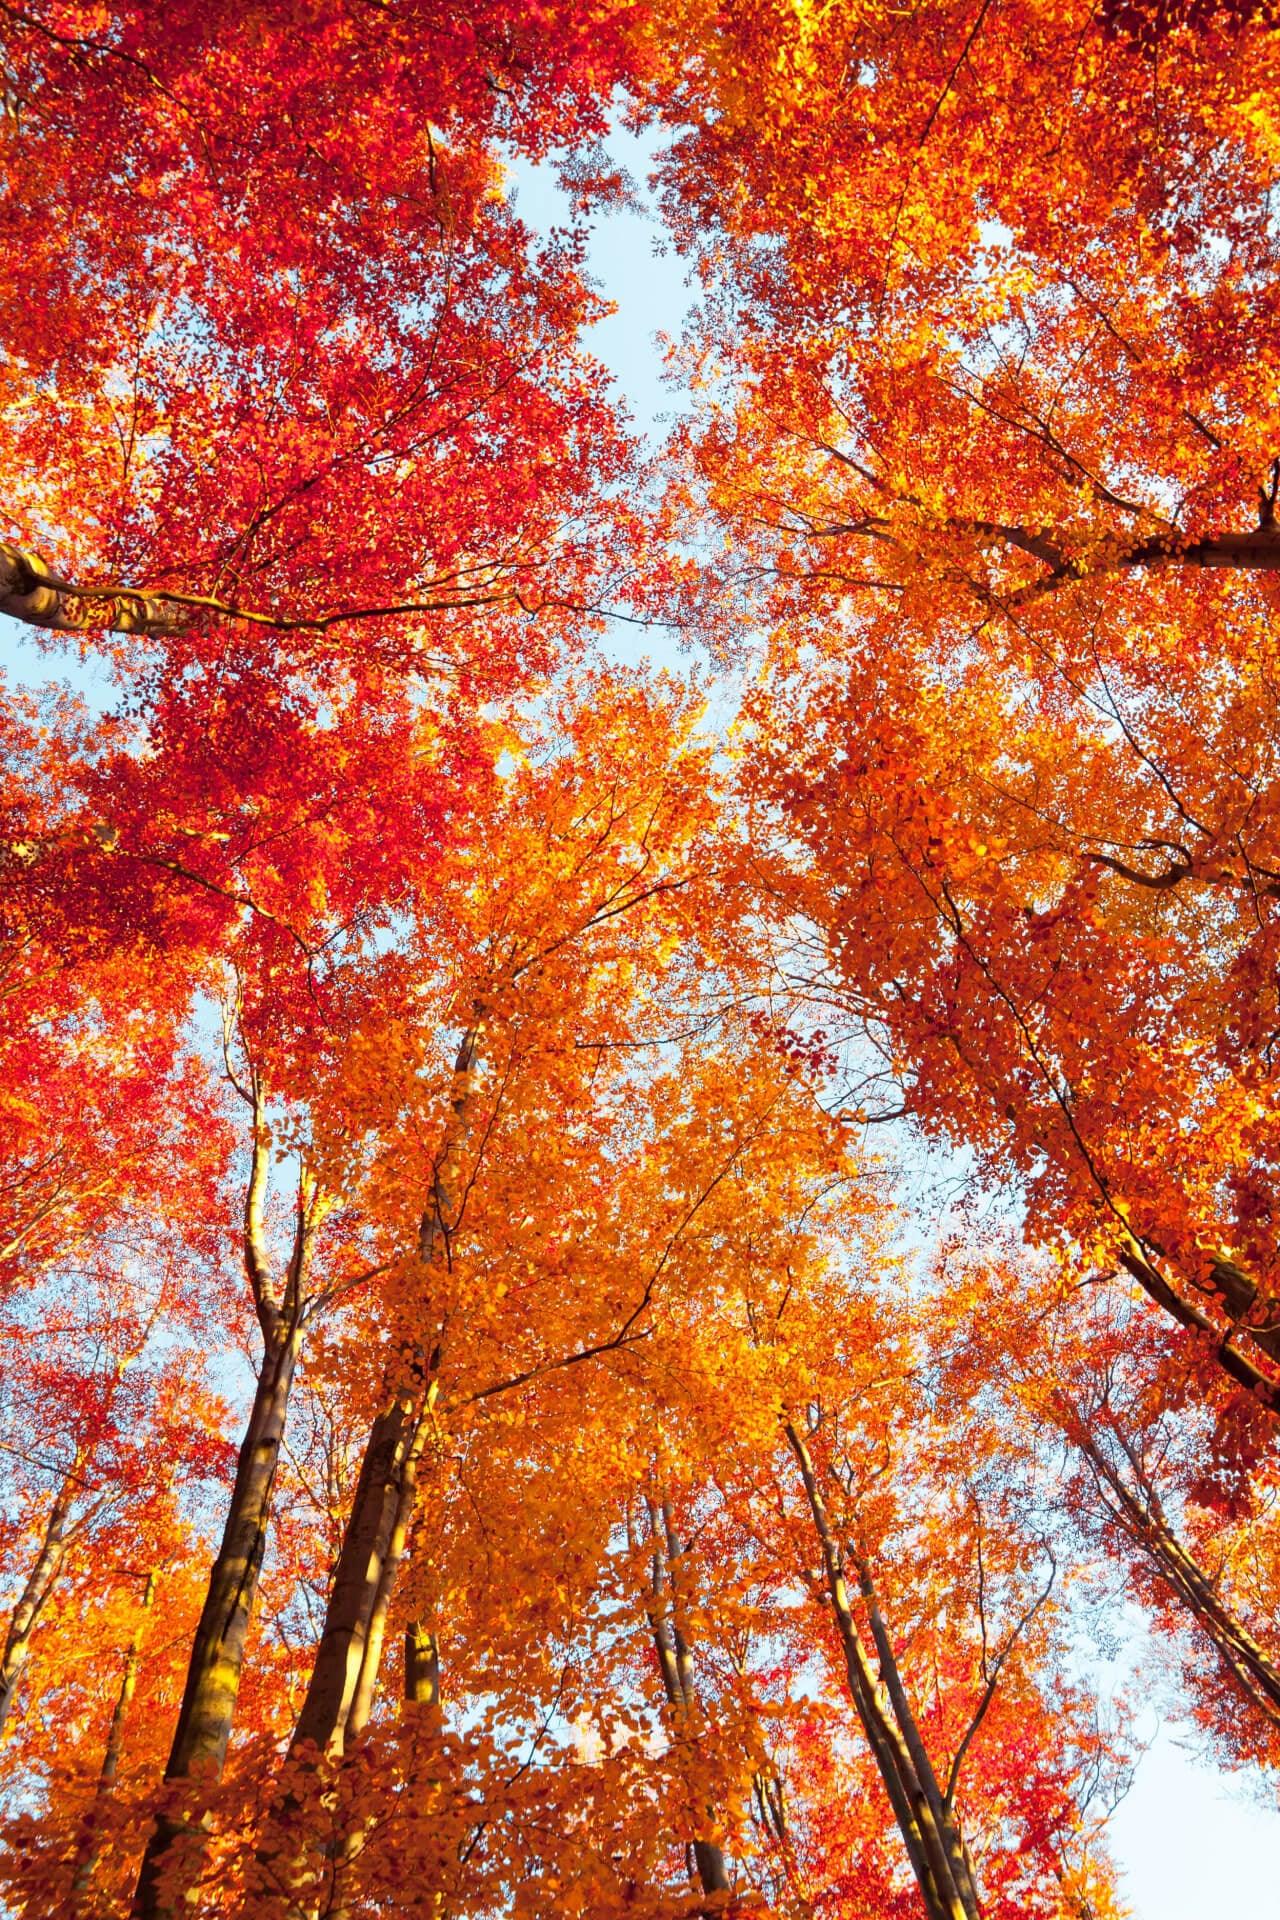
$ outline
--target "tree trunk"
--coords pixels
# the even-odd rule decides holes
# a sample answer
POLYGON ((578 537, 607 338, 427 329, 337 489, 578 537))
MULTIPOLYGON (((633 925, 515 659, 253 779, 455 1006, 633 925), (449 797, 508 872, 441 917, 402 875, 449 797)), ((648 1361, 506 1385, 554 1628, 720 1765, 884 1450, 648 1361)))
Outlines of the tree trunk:
POLYGON ((153 1607, 159 1572, 154 1569, 149 1574, 138 1619, 126 1650, 120 1685, 111 1720, 94 1802, 86 1818, 81 1857, 73 1882, 73 1895, 79 1905, 90 1886, 98 1854, 97 1832, 103 1803, 113 1789, 123 1751, 124 1729, 136 1686, 138 1664, 149 1615, 153 1607))
POLYGON ((948 1864, 968 1913, 979 1912, 979 1900, 967 1849, 953 1821, 908 1698, 868 1566, 859 1559, 858 1566, 860 1589, 870 1622, 881 1675, 904 1742, 931 1811, 937 1830, 946 1842, 948 1864))
MULTIPOLYGON (((653 1635, 673 1730, 678 1734, 687 1729, 689 1718, 697 1712, 698 1702, 691 1652, 679 1619, 677 1607, 676 1566, 682 1552, 669 1502, 663 1499, 660 1508, 646 1498, 653 1547, 651 1589, 646 1608, 653 1635), (664 1599, 664 1587, 670 1587, 671 1602, 669 1610, 664 1599)), ((723 1851, 711 1838, 695 1837, 691 1843, 696 1875, 704 1893, 711 1895, 729 1892, 731 1884, 723 1851)))
MULTIPOLYGON (((440 1342, 428 1357, 424 1344, 401 1358, 402 1377, 373 1423, 335 1572, 320 1645, 291 1745, 291 1752, 310 1742, 327 1754, 341 1754, 346 1738, 362 1728, 371 1712, 388 1614, 416 1502, 418 1464, 429 1431, 441 1353, 440 1342)), ((460 1216, 456 1182, 458 1160, 470 1122, 486 1009, 478 1001, 473 1008, 474 1023, 463 1035, 454 1064, 447 1119, 419 1229, 417 1255, 428 1279, 438 1262, 447 1264, 451 1238, 460 1216)))
POLYGON ((37 1557, 13 1611, 0 1658, 0 1733, 6 1723, 30 1655, 32 1636, 65 1559, 67 1524, 78 1481, 81 1462, 79 1455, 58 1489, 48 1516, 37 1557))
POLYGON ((341 1754, 358 1692, 363 1716, 367 1719, 394 1577, 397 1536, 402 1536, 426 1414, 413 1395, 404 1392, 376 1417, 366 1449, 334 1576, 323 1632, 291 1746, 293 1751, 311 1741, 324 1753, 341 1754))
POLYGON ((809 1450, 794 1423, 786 1422, 784 1433, 798 1463, 823 1558, 825 1578, 845 1661, 850 1693, 889 1796, 930 1920, 981 1920, 981 1911, 964 1844, 954 1818, 941 1803, 931 1765, 925 1769, 934 1791, 929 1791, 912 1755, 925 1750, 899 1678, 892 1694, 878 1683, 850 1602, 842 1561, 809 1450))
POLYGON ((1089 1461, 1112 1519, 1153 1565, 1210 1640, 1239 1693, 1273 1726, 1280 1726, 1280 1668, 1227 1605, 1212 1580, 1174 1533, 1154 1486, 1134 1450, 1113 1425, 1112 1429, 1128 1460, 1134 1482, 1132 1486, 1078 1416, 1067 1431, 1089 1461))
MULTIPOLYGON (((339 1760, 372 1711, 390 1607, 416 1503, 418 1465, 432 1422, 447 1311, 438 1318, 439 1334, 431 1349, 420 1337, 407 1342, 392 1363, 388 1397, 372 1423, 333 1575, 322 1634, 288 1752, 291 1760, 310 1747, 339 1760)), ((474 1099, 486 1010, 478 1000, 473 1006, 474 1024, 464 1032, 455 1060, 446 1121, 420 1223, 416 1253, 426 1282, 449 1262, 451 1239, 461 1215, 455 1177, 474 1099)), ((308 1841, 294 1826, 303 1810, 298 1790, 286 1790, 275 1803, 259 1848, 259 1863, 270 1880, 306 1881, 308 1841)), ((349 1862, 358 1836, 347 1832, 328 1844, 330 1861, 349 1862)), ((315 1911, 303 1893, 295 1906, 299 1916, 315 1911)), ((432 1312, 429 1297, 425 1298, 420 1323, 432 1312)), ((344 1898, 335 1887, 338 1920, 344 1898)))
POLYGON ((1273 1320, 1275 1309, 1272 1300, 1259 1301, 1257 1289, 1228 1262, 1216 1262, 1211 1274, 1229 1311, 1234 1312, 1233 1302, 1240 1304, 1240 1313, 1225 1330, 1179 1293, 1153 1265, 1135 1239, 1119 1249, 1119 1262, 1157 1305, 1188 1330, 1206 1336, 1206 1344, 1223 1370, 1274 1412, 1280 1412, 1280 1381, 1264 1371, 1234 1343, 1245 1336, 1255 1341, 1272 1358, 1276 1358, 1277 1337, 1274 1326, 1253 1326, 1242 1318, 1247 1313, 1255 1313, 1261 1304, 1273 1320))
POLYGON ((107 1791, 114 1785, 123 1749, 124 1726, 136 1686, 138 1663, 149 1614, 152 1608, 158 1581, 158 1570, 152 1570, 148 1578, 142 1602, 142 1610, 127 1650, 120 1686, 109 1730, 100 1777, 100 1790, 107 1791))
MULTIPOLYGON (((214 1562, 190 1660, 184 1694, 164 1778, 171 1782, 220 1777, 230 1736, 254 1602, 269 1529, 274 1488, 301 1336, 297 1324, 277 1320, 264 1352, 221 1543, 214 1562)), ((179 1815, 159 1817, 144 1854, 134 1904, 136 1920, 157 1920, 176 1909, 176 1896, 162 1891, 161 1879, 171 1877, 176 1863, 166 1857, 184 1835, 191 1839, 189 1867, 202 1853, 201 1829, 179 1815)))
MULTIPOLYGON (((243 1211, 243 1260, 263 1339, 263 1354, 219 1550, 213 1565, 190 1656, 183 1698, 165 1772, 167 1784, 219 1780, 232 1727, 252 1613, 270 1525, 275 1484, 306 1313, 308 1278, 313 1239, 327 1205, 305 1165, 299 1173, 292 1252, 281 1285, 273 1275, 263 1222, 269 1184, 270 1142, 262 1077, 251 1061, 248 1088, 236 1086, 252 1109, 252 1151, 243 1211)), ((204 1819, 179 1796, 158 1816, 143 1855, 132 1906, 133 1920, 163 1920, 186 1903, 185 1887, 201 1867, 205 1843, 204 1819)))
POLYGON ((421 1621, 413 1621, 406 1630, 404 1658, 404 1696, 406 1703, 421 1708, 438 1718, 441 1706, 439 1642, 435 1632, 421 1621))
POLYGON ((433 1381, 427 1392, 414 1436, 407 1450, 391 1532, 383 1559, 366 1632, 358 1677, 343 1739, 355 1738, 364 1728, 372 1711, 391 1601, 408 1540, 417 1500, 418 1468, 430 1428, 439 1384, 433 1381))

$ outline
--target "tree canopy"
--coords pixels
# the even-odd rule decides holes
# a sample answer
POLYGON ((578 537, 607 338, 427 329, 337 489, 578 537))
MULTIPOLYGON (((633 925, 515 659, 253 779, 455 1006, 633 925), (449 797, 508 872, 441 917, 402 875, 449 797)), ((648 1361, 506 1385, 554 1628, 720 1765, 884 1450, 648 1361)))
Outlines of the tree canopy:
POLYGON ((273 0, 1 5, 0 608, 53 662, 46 685, 0 681, 0 1479, 0 1900, 6 1914, 98 1920, 1123 1920, 1106 1828, 1139 1754, 1134 1705, 1106 1676, 1135 1620, 1151 1629, 1143 1671, 1217 1765, 1272 1784, 1280 1758, 1280 1149, 1274 1084, 1280 1023, 1280 383, 1280 38, 1268 0, 925 0, 916 9, 789 0, 273 0), (609 145, 619 124, 651 141, 660 229, 698 293, 669 365, 689 404, 659 446, 641 439, 591 337, 610 302, 590 274, 590 226, 634 194, 609 145), (553 173, 567 217, 543 228, 522 217, 513 171, 553 173), (619 664, 616 620, 647 630, 666 664, 619 664))

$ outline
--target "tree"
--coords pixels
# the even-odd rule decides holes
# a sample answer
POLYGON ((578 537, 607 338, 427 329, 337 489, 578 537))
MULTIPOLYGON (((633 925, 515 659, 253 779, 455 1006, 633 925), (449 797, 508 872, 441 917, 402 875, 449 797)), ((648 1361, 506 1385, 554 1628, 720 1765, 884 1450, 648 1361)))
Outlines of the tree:
POLYGON ((1280 1405, 1270 1060, 1277 1027, 1274 650, 1280 419, 1264 352, 1276 319, 1274 22, 1255 0, 930 0, 911 17, 774 0, 653 10, 644 1, 37 5, 0 7, 3 198, 0 608, 52 653, 107 669, 115 710, 93 713, 67 689, 0 698, 0 1296, 9 1601, 0 1636, 5 1901, 16 1915, 277 1920, 1116 1920, 1103 1828, 1129 1763, 1079 1657, 1091 1603, 1122 1591, 1166 1631, 1161 1667, 1227 1764, 1277 1761, 1275 1411, 1280 1405), (704 309, 672 359, 696 384, 696 409, 646 469, 585 336, 602 312, 581 222, 628 190, 599 141, 616 114, 670 136, 658 165, 670 235, 700 276, 704 309), (748 676, 734 733, 708 724, 697 680, 588 657, 612 611, 686 624, 748 676), (504 184, 512 159, 555 167, 572 223, 535 236, 504 184), (961 1150, 940 1203, 913 1158, 922 1138, 961 1150))
MULTIPOLYGON (((149 1218, 134 1189, 110 1211, 100 1206, 87 1245, 78 1233, 10 1295, 0 1334, 7 1352, 2 1441, 10 1516, 3 1539, 8 1572, 16 1588, 0 1642, 0 1731, 14 1709, 47 1615, 57 1608, 60 1588, 77 1562, 82 1583, 92 1562, 109 1587, 115 1561, 129 1554, 159 1516, 170 1516, 177 1481, 219 1470, 218 1410, 189 1346, 195 1317, 214 1306, 206 1280, 208 1224, 199 1211, 209 1198, 210 1164, 188 1139, 180 1157, 174 1141, 152 1143, 169 1179, 168 1199, 190 1213, 175 1232, 153 1196, 149 1218)), ((217 1176, 221 1140, 215 1127, 203 1141, 217 1176)))
POLYGON ((73 578, 46 587, 44 565, 19 544, 5 550, 7 610, 39 624, 93 630, 117 624, 189 659, 192 616, 214 615, 214 657, 220 619, 240 619, 234 654, 247 663, 254 626, 320 669, 335 663, 324 635, 353 613, 376 625, 337 655, 357 680, 387 658, 406 666, 418 648, 522 673, 531 642, 500 610, 546 598, 539 575, 555 543, 555 593, 568 600, 591 563, 564 531, 564 507, 609 476, 619 455, 596 373, 575 350, 576 331, 594 309, 570 244, 538 253, 497 188, 497 143, 534 155, 601 131, 608 90, 644 63, 638 11, 607 1, 555 8, 545 24, 500 2, 466 17, 427 4, 392 16, 334 4, 309 11, 304 33, 293 11, 121 6, 87 24, 72 7, 7 10, 7 205, 22 224, 27 265, 0 289, 0 326, 32 400, 8 414, 14 470, 24 469, 33 435, 58 434, 62 460, 27 500, 15 540, 56 545, 73 578), (55 293, 64 325, 55 341, 42 325, 42 299, 55 293), (77 238, 74 260, 62 244, 69 216, 77 238), (437 639, 421 642, 426 617, 436 615, 437 639))
POLYGON ((773 638, 770 673, 753 706, 758 838, 777 822, 765 883, 826 933, 834 991, 875 1032, 913 1116, 1024 1185, 1037 1238, 1085 1248, 1141 1286, 1187 1330, 1190 1368, 1210 1349, 1242 1387, 1273 1398, 1270 1080, 1274 943, 1272 576, 1277 563, 1275 396, 1259 389, 1253 344, 1276 299, 1275 237, 1264 215, 1275 159, 1256 85, 1275 55, 1274 36, 1234 12, 1169 25, 1156 48, 1086 11, 940 6, 903 37, 894 20, 814 20, 784 53, 781 13, 767 6, 737 12, 716 58, 679 97, 696 122, 668 170, 674 206, 712 284, 714 401, 688 442, 689 487, 726 528, 729 576, 750 587, 773 638), (719 298, 738 301, 736 328, 720 325, 719 298))
POLYGON ((1011 1296, 999 1277, 981 1266, 964 1268, 950 1281, 950 1366, 957 1391, 997 1395, 993 1418, 1013 1418, 1067 1444, 1062 1507, 1077 1534, 1076 1557, 1101 1557, 1113 1582, 1116 1568, 1129 1595, 1159 1622, 1165 1683, 1175 1681, 1177 1705, 1208 1733, 1223 1764, 1273 1763, 1276 1717, 1276 1650, 1270 1624, 1276 1565, 1272 1520, 1275 1436, 1270 1415, 1219 1377, 1205 1390, 1186 1380, 1182 1353, 1165 1317, 1140 1294, 1128 1302, 1078 1272, 1037 1271, 1030 1263, 1019 1293, 1011 1296))

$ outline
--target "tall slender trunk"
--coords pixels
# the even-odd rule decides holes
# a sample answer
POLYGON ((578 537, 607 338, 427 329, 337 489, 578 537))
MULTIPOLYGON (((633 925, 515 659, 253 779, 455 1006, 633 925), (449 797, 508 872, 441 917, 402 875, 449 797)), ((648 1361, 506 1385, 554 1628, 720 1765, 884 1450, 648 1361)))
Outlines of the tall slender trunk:
MULTIPOLYGON (((359 1674, 346 1723, 345 1738, 356 1738, 367 1723, 372 1710, 391 1602, 416 1508, 419 1466, 430 1432, 439 1383, 433 1380, 427 1391, 415 1432, 407 1449, 394 1518, 383 1557, 364 1644, 359 1674)), ((415 1625, 409 1632, 410 1643, 414 1640, 415 1625)))
MULTIPOLYGON (((677 1736, 686 1730, 699 1709, 692 1655, 682 1622, 677 1566, 683 1552, 669 1502, 664 1498, 659 1505, 646 1497, 652 1545, 650 1590, 646 1606, 673 1729, 677 1736)), ((697 1878, 705 1895, 730 1892, 731 1884, 723 1851, 707 1834, 695 1836, 690 1844, 697 1878)))
POLYGON ((182 1703, 165 1777, 178 1780, 203 1772, 212 1778, 221 1773, 232 1724, 254 1601, 267 1542, 274 1490, 300 1342, 299 1328, 282 1324, 263 1357, 250 1416, 240 1450, 236 1477, 219 1551, 211 1570, 209 1584, 194 1642, 182 1703))
POLYGON ((119 1689, 108 1733, 99 1783, 102 1790, 109 1790, 114 1784, 123 1750, 123 1737, 126 1720, 136 1687, 138 1664, 145 1633, 148 1615, 153 1607, 158 1581, 158 1571, 154 1569, 148 1575, 139 1618, 128 1646, 119 1689))
POLYGON ((757 1821, 779 1854, 783 1882, 802 1919, 809 1920, 814 1910, 793 1842, 788 1821, 783 1783, 775 1769, 761 1769, 754 1774, 752 1782, 757 1821))
POLYGON ((11 1615, 0 1659, 0 1733, 6 1724, 30 1655, 33 1635, 66 1556, 68 1524, 83 1461, 79 1453, 57 1491, 48 1514, 35 1561, 11 1615))
MULTIPOLYGON (((312 1743, 326 1754, 341 1754, 346 1739, 364 1725, 371 1710, 389 1610, 416 1501, 418 1464, 428 1436, 442 1349, 440 1341, 428 1356, 421 1347, 401 1357, 402 1376, 373 1422, 335 1571, 322 1635, 290 1750, 312 1743)), ((472 1026, 464 1033, 455 1061, 443 1140, 433 1166, 431 1191, 420 1221, 417 1255, 428 1281, 438 1262, 447 1262, 451 1237, 458 1220, 457 1170, 474 1100, 485 1009, 477 1003, 472 1026)))
MULTIPOLYGON (((300 1341, 298 1329, 282 1326, 263 1357, 250 1416, 239 1454, 236 1477, 219 1550, 214 1562, 189 1664, 185 1688, 165 1774, 166 1781, 215 1780, 221 1775, 233 1721, 249 1628, 268 1535, 274 1487, 300 1341)), ((140 1920, 156 1920, 175 1909, 176 1899, 162 1890, 161 1880, 196 1868, 205 1846, 200 1820, 179 1814, 159 1816, 144 1853, 133 1910, 140 1920), (187 1836, 182 1869, 167 1856, 187 1836)))
MULTIPOLYGON (((379 1596, 385 1586, 387 1605, 391 1594, 383 1576, 405 1500, 404 1481, 421 1422, 415 1395, 405 1392, 377 1415, 367 1442, 332 1581, 324 1624, 306 1693, 289 1746, 290 1761, 314 1747, 325 1757, 342 1760, 348 1738, 355 1738, 350 1716, 359 1692, 364 1712, 372 1696, 386 1607, 379 1611, 379 1596), (369 1649, 371 1632, 377 1635, 376 1647, 369 1649)), ((322 1908, 336 1920, 343 1920, 347 1905, 342 1883, 361 1842, 359 1826, 332 1829, 319 1848, 334 1878, 328 1895, 322 1893, 309 1860, 314 1842, 305 1835, 305 1794, 290 1786, 274 1802, 258 1847, 258 1863, 268 1885, 291 1888, 287 1911, 293 1920, 314 1920, 322 1908)), ((321 1802, 328 1814, 337 1815, 341 1796, 331 1784, 321 1802)), ((252 1920, 253 1899, 244 1907, 244 1920, 252 1920)))
POLYGON ((889 1797, 930 1920, 981 1920, 981 1909, 966 1850, 957 1824, 941 1795, 882 1624, 877 1633, 878 1605, 873 1616, 873 1632, 881 1658, 881 1680, 877 1679, 852 1608, 844 1576, 843 1563, 808 1445, 790 1420, 783 1430, 798 1464, 822 1554, 825 1578, 845 1659, 850 1692, 889 1797))
MULTIPOLYGON (((310 1748, 339 1761, 372 1712, 390 1608, 416 1504, 418 1465, 432 1425, 446 1314, 439 1317, 439 1335, 430 1351, 422 1340, 410 1342, 396 1356, 392 1386, 370 1429, 329 1592, 323 1629, 288 1752, 291 1760, 310 1748)), ((427 1285, 448 1256, 460 1215, 456 1176, 474 1102, 486 1009, 478 1000, 473 1007, 474 1023, 463 1034, 454 1063, 446 1123, 432 1170, 430 1191, 420 1219, 416 1255, 427 1285)), ((314 1898, 305 1891, 307 1842, 291 1829, 301 1809, 298 1793, 287 1790, 275 1803, 259 1848, 259 1863, 270 1881, 290 1880, 302 1887, 291 1910, 301 1917, 315 1912, 314 1898)), ((358 1834, 346 1831, 331 1841, 327 1852, 340 1871, 358 1845, 358 1834)), ((335 1889, 339 1920, 343 1896, 335 1889)), ((428 1298, 422 1319, 432 1311, 428 1298)))
POLYGON ((414 1391, 403 1391, 377 1415, 371 1429, 336 1566, 323 1629, 306 1694, 293 1735, 293 1751, 311 1742, 324 1753, 341 1754, 358 1691, 366 1717, 371 1699, 395 1567, 395 1542, 411 1500, 412 1472, 421 1443, 425 1414, 414 1391))
POLYGON ((968 1850, 954 1818, 950 1803, 939 1783, 904 1686, 868 1565, 859 1557, 855 1558, 860 1589, 871 1627, 881 1676, 905 1744, 931 1810, 937 1829, 946 1841, 950 1868, 968 1912, 977 1913, 980 1903, 968 1850))
POLYGON ((1218 1654, 1239 1693, 1273 1726, 1280 1726, 1280 1666, 1245 1627, 1219 1593, 1215 1582, 1179 1539, 1167 1517, 1157 1491, 1137 1453, 1112 1422, 1112 1430, 1129 1463, 1132 1485, 1081 1419, 1071 1421, 1071 1436, 1089 1461, 1111 1517, 1148 1560, 1189 1611, 1218 1654))
MULTIPOLYGON (((216 1781, 221 1775, 234 1717, 249 1630, 269 1532, 275 1486, 292 1385, 302 1341, 310 1247, 320 1212, 319 1195, 305 1170, 299 1182, 293 1248, 283 1288, 274 1286, 262 1231, 268 1174, 269 1139, 262 1121, 262 1089, 255 1074, 253 1083, 254 1145, 245 1204, 245 1262, 263 1337, 263 1353, 219 1550, 214 1560, 190 1658, 182 1702, 165 1773, 166 1783, 216 1781)), ((179 1803, 158 1816, 144 1852, 133 1902, 134 1920, 163 1920, 184 1904, 183 1888, 199 1872, 207 1841, 200 1809, 179 1803)))
MULTIPOLYGON (((0 1734, 4 1729, 30 1655, 33 1636, 51 1593, 63 1569, 71 1545, 112 1502, 110 1490, 91 1493, 73 1521, 72 1516, 77 1490, 84 1490, 92 1469, 95 1449, 89 1443, 80 1443, 55 1495, 45 1525, 35 1563, 11 1615, 0 1655, 0 1734)), ((102 1413, 111 1407, 122 1379, 147 1346, 155 1319, 155 1309, 132 1346, 116 1354, 101 1376, 110 1382, 102 1413)))
POLYGON ((87 1814, 79 1861, 73 1881, 73 1897, 78 1908, 89 1890, 99 1851, 98 1833, 104 1803, 114 1787, 123 1751, 124 1733, 130 1706, 135 1692, 140 1655, 158 1583, 158 1570, 153 1569, 148 1576, 139 1614, 126 1649, 120 1684, 110 1723, 94 1801, 87 1814))
MULTIPOLYGON (((419 1711, 426 1725, 438 1733, 441 1725, 440 1665, 438 1640, 435 1632, 417 1620, 405 1630, 403 1696, 404 1707, 419 1711)), ((342 1833, 336 1846, 332 1890, 325 1908, 326 1920, 347 1920, 350 1912, 348 1875, 363 1851, 369 1822, 356 1820, 342 1833)), ((365 1690, 358 1684, 346 1726, 345 1739, 354 1741, 365 1724, 372 1699, 372 1685, 365 1690)), ((385 1610, 378 1621, 377 1648, 370 1659, 369 1648, 374 1645, 372 1633, 366 1645, 366 1661, 375 1673, 385 1628, 385 1610)))

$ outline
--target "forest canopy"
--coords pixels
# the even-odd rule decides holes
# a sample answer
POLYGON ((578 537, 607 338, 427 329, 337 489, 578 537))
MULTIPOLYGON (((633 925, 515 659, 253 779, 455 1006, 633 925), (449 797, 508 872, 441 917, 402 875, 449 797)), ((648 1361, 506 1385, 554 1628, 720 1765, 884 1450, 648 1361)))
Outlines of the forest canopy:
POLYGON ((0 677, 0 1911, 16 1920, 1121 1920, 1128 1910, 1107 1834, 1141 1747, 1116 1645, 1146 1634, 1136 1688, 1159 1691, 1217 1769, 1273 1787, 1280 1760, 1280 599, 1280 31, 1270 0, 732 0, 0 1, 0 611, 45 654, 42 678, 0 677), (640 192, 615 158, 619 127, 647 142, 660 233, 695 293, 667 366, 687 405, 647 438, 591 340, 611 304, 590 270, 591 226, 640 192), (557 182, 563 221, 526 219, 516 183, 531 167, 557 182), (620 625, 666 664, 623 664, 620 625))

